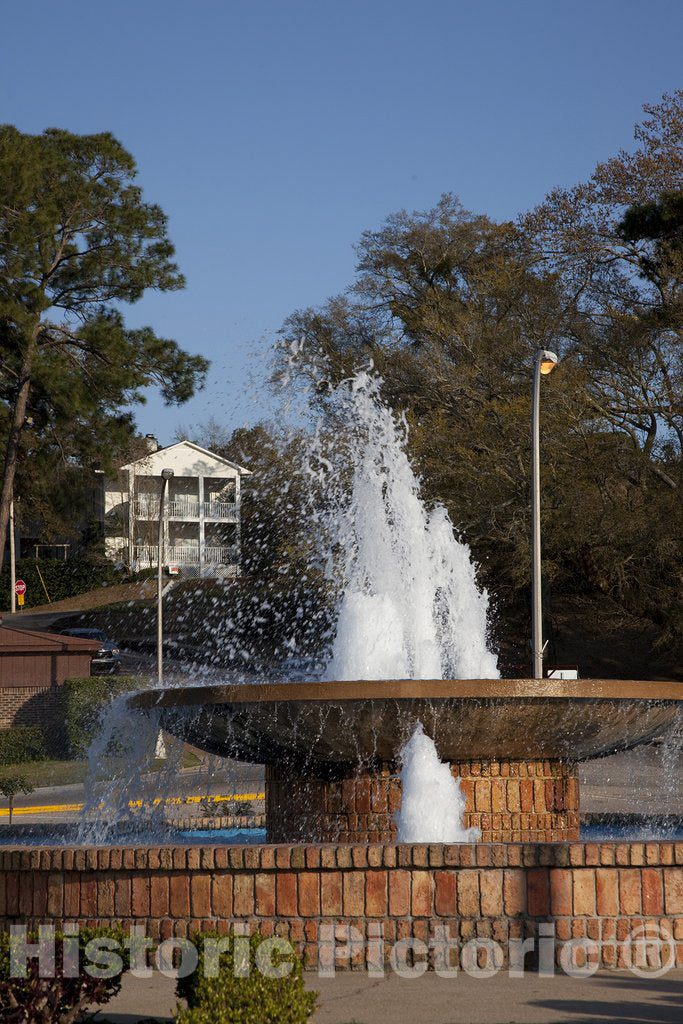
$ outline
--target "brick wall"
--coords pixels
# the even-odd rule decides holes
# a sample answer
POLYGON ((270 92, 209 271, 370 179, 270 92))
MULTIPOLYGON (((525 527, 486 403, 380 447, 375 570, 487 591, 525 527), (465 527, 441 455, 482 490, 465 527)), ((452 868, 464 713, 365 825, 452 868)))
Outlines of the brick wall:
MULTIPOLYGON (((396 771, 386 765, 360 769, 356 765, 336 766, 337 776, 317 778, 309 767, 304 774, 291 764, 266 766, 266 807, 269 841, 277 843, 298 842, 386 843, 395 841, 396 829, 394 815, 401 803, 401 784, 396 771)), ((488 759, 450 763, 452 775, 460 779, 465 800, 464 826, 480 828, 482 842, 546 842, 579 840, 579 789, 576 765, 560 760, 540 760, 488 759)))
MULTIPOLYGON (((237 921, 265 935, 282 935, 306 952, 311 966, 316 965, 321 924, 352 925, 367 937, 382 929, 387 945, 409 936, 427 942, 445 924, 461 949, 471 939, 494 939, 506 957, 509 939, 535 936, 541 924, 553 922, 558 953, 566 939, 587 937, 601 942, 600 959, 604 967, 624 967, 621 943, 635 927, 653 923, 674 937, 678 965, 683 964, 683 843, 529 844, 462 845, 368 845, 131 847, 111 849, 6 850, 0 853, 0 927, 19 921, 34 925, 44 921, 139 924, 151 936, 164 938, 210 927, 225 932, 237 921)), ((365 951, 346 966, 362 967, 365 951)))
POLYGON ((13 725, 39 725, 49 728, 63 725, 63 698, 61 690, 55 687, 30 687, 10 686, 0 688, 0 728, 6 728, 13 725))

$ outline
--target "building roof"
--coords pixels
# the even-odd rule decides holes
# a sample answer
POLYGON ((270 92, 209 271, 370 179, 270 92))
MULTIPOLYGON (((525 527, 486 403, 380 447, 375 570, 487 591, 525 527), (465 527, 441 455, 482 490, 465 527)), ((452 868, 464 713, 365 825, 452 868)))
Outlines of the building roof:
POLYGON ((29 651, 43 651, 52 652, 56 654, 70 652, 92 653, 98 651, 101 645, 98 641, 37 631, 1 626, 0 631, 0 653, 17 653, 29 651))
POLYGON ((159 476, 164 468, 174 469, 179 475, 202 476, 223 476, 226 470, 241 475, 251 475, 251 471, 220 455, 203 448, 186 438, 177 443, 150 453, 121 467, 122 471, 133 469, 141 475, 159 476))

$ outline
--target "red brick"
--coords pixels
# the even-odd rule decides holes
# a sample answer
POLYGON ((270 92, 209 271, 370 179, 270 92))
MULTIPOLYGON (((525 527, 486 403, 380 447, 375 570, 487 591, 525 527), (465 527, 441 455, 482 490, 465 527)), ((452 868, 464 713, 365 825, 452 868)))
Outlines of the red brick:
POLYGON ((435 913, 441 916, 455 916, 456 912, 456 871, 451 871, 443 870, 434 872, 435 890, 435 913))
POLYGON ((641 913, 641 881, 640 870, 636 869, 620 869, 619 874, 620 906, 620 912, 627 916, 635 915, 641 913))
POLYGON ((618 894, 618 874, 616 870, 610 869, 596 869, 596 892, 597 914, 602 917, 616 917, 619 911, 618 894))
POLYGON ((665 901, 665 910, 668 915, 683 913, 683 869, 679 867, 668 867, 663 870, 665 901))
POLYGON ((149 876, 135 876, 132 878, 132 897, 131 901, 132 911, 132 915, 136 917, 148 917, 150 909, 150 897, 149 876))
POLYGON ((533 810, 533 781, 529 779, 525 778, 519 780, 520 803, 521 811, 524 813, 531 813, 533 810))
POLYGON ((63 914, 64 886, 64 876, 60 873, 50 873, 48 883, 47 906, 47 915, 52 918, 61 918, 63 914))
POLYGON ((320 873, 305 871, 300 873, 298 880, 298 890, 299 914, 305 917, 317 917, 320 913, 320 873))
POLYGON ((179 918, 185 918, 190 916, 190 902, 189 877, 185 874, 172 874, 170 877, 170 912, 172 917, 179 918))
POLYGON ((365 892, 366 906, 366 916, 371 917, 379 917, 384 918, 387 914, 387 883, 388 873, 384 870, 374 870, 368 872, 366 876, 365 892))
POLYGON ((491 782, 487 779, 478 779, 475 784, 475 808, 477 812, 487 811, 491 811, 491 782))
POLYGON ((255 877, 255 911, 257 916, 266 917, 275 917, 275 874, 257 874, 255 877))
POLYGON ((550 910, 549 871, 544 868, 531 868, 527 874, 527 908, 530 916, 546 916, 550 910))
POLYGON ((389 874, 389 915, 396 917, 402 917, 410 914, 410 872, 402 869, 394 869, 389 874))
POLYGON ((194 917, 205 918, 210 917, 211 911, 210 893, 211 877, 209 874, 203 874, 195 873, 190 876, 191 880, 191 911, 194 917))
POLYGON ((321 876, 321 914, 327 916, 337 916, 341 915, 343 911, 342 896, 342 876, 340 872, 323 872, 321 876))
POLYGON ((343 876, 343 912, 346 917, 363 917, 365 909, 364 906, 365 872, 361 871, 346 871, 343 876))
POLYGON ((572 873, 569 869, 558 868, 550 871, 550 880, 551 914, 561 916, 570 916, 572 913, 572 873))
POLYGON ((156 873, 151 875, 150 884, 150 916, 156 918, 165 917, 169 911, 169 880, 168 876, 156 873))
POLYGON ((94 876, 82 876, 80 886, 80 913, 83 917, 90 918, 97 918, 97 878, 94 876))
POLYGON ((113 876, 104 874, 98 879, 97 886, 97 894, 98 916, 105 918, 113 918, 115 914, 115 880, 113 876))
POLYGON ((275 876, 276 882, 276 906, 278 916, 295 917, 297 913, 297 875, 293 872, 277 872, 275 876))
MULTIPOLYGON (((216 917, 223 919, 229 919, 232 915, 232 874, 217 872, 212 876, 212 902, 213 912, 216 917)), ((217 849, 217 858, 221 851, 217 849)))
POLYGON ((595 871, 586 869, 584 870, 577 870, 573 872, 573 894, 574 914, 581 916, 591 916, 595 915, 595 896, 596 890, 595 871))
POLYGON ((459 915, 465 917, 479 917, 479 872, 475 870, 463 870, 458 873, 457 890, 457 905, 459 915))
POLYGON ((254 875, 240 874, 234 877, 233 884, 233 915, 240 917, 245 917, 253 915, 254 911, 254 875))
POLYGON ((521 869, 509 869, 504 871, 504 903, 506 915, 511 916, 525 914, 527 909, 527 887, 526 872, 521 869))
POLYGON ((643 913, 649 915, 661 915, 663 911, 662 876, 660 871, 655 869, 644 869, 642 873, 642 905, 643 913))
POLYGON ((520 799, 520 787, 518 781, 508 779, 506 783, 506 801, 507 809, 511 812, 520 812, 522 809, 520 799))
POLYGON ((431 872, 425 871, 413 871, 411 878, 411 912, 414 917, 431 916, 432 908, 433 877, 431 872))
POLYGON ((503 872, 499 870, 487 870, 481 872, 479 880, 481 895, 481 912, 484 917, 499 918, 503 913, 503 872))

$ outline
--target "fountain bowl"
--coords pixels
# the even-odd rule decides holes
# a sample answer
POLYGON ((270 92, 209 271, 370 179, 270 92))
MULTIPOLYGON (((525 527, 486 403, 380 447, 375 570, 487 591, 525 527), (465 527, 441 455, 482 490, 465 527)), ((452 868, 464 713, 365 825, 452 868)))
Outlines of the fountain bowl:
POLYGON ((164 728, 208 752, 271 765, 287 760, 333 764, 393 761, 419 720, 434 741, 442 760, 562 758, 573 762, 606 755, 641 744, 662 733, 671 723, 682 705, 683 685, 675 682, 584 680, 487 679, 483 680, 396 680, 184 686, 144 692, 131 698, 132 707, 160 709, 164 728))
POLYGON ((578 762, 634 747, 666 732, 680 714, 683 686, 674 682, 595 680, 401 680, 242 684, 169 687, 134 695, 129 701, 136 709, 158 709, 164 729, 207 752, 266 765, 266 814, 269 842, 387 842, 396 837, 395 815, 401 800, 397 755, 420 721, 442 760, 450 762, 453 775, 460 778, 466 802, 464 826, 478 828, 483 841, 554 841, 579 839, 578 762))

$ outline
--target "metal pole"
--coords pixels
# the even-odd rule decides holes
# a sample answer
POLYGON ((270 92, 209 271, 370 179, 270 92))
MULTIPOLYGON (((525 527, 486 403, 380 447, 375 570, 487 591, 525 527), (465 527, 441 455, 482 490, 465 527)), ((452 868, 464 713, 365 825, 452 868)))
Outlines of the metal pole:
POLYGON ((10 555, 11 594, 11 613, 16 614, 16 594, 15 590, 16 580, 16 561, 15 538, 14 500, 10 501, 9 520, 9 533, 10 555))
POLYGON ((540 680, 543 676, 542 604, 541 585, 541 535, 540 512, 540 441, 539 418, 541 362, 542 352, 536 354, 534 369, 532 399, 532 639, 533 677, 540 680))
POLYGON ((163 555, 163 539, 164 499, 167 482, 167 478, 162 476, 162 480, 159 510, 158 535, 158 576, 157 599, 157 674, 159 683, 163 682, 163 624, 162 601, 162 577, 163 555))

